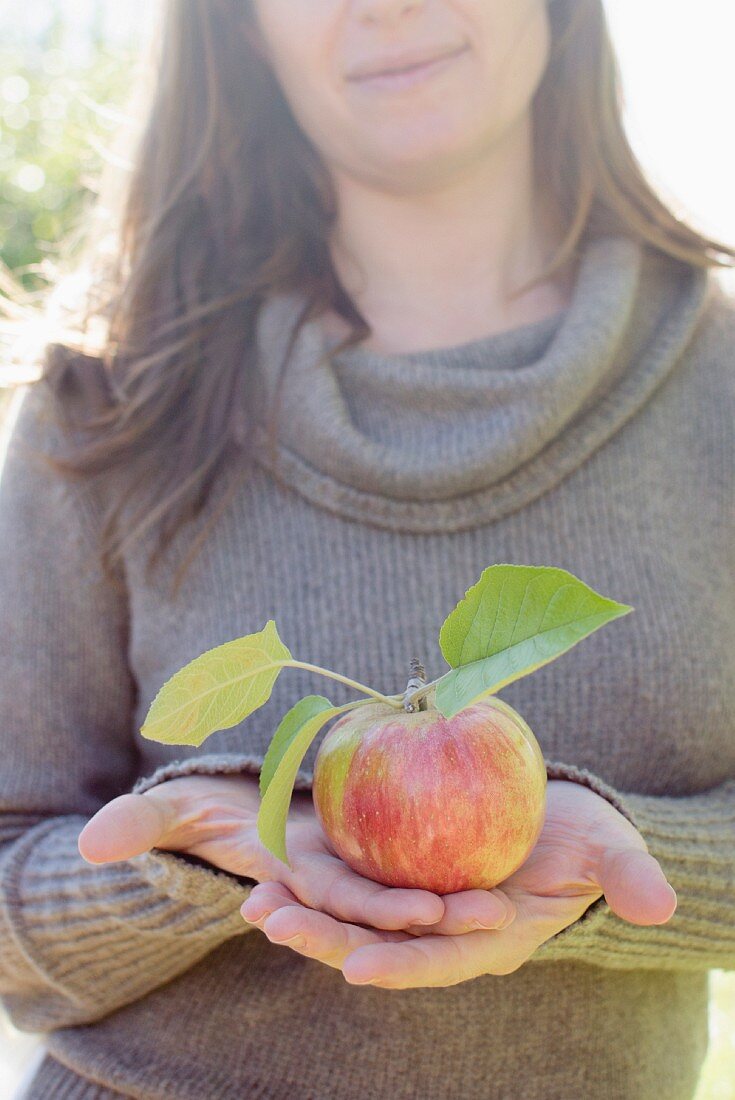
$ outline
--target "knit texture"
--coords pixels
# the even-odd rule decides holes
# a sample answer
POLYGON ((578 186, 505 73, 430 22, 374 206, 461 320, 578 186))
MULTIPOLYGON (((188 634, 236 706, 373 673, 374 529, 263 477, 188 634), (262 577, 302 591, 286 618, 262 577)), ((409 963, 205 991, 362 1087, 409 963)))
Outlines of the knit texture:
MULTIPOLYGON (((551 319, 451 348, 388 356, 357 348, 334 356, 318 320, 306 325, 288 365, 276 467, 263 444, 245 482, 219 518, 177 599, 170 597, 171 577, 217 501, 178 534, 163 565, 146 578, 152 533, 126 550, 124 596, 105 582, 96 556, 110 485, 64 480, 31 459, 30 449, 58 447, 46 385, 29 387, 15 404, 0 482, 0 931, 0 995, 16 1027, 44 1033, 49 1053, 28 1091, 28 1100, 128 1096, 154 1100, 425 1098, 559 1100, 591 1094, 634 1100, 691 1100, 707 1045, 708 969, 735 969, 735 513, 732 507, 735 307, 710 276, 614 237, 586 246, 570 307, 551 319), (111 798, 189 773, 257 773, 279 720, 298 698, 317 691, 338 705, 356 697, 348 686, 297 668, 282 672, 267 703, 237 727, 215 733, 198 749, 156 744, 138 732, 163 681, 202 652, 274 621, 293 655, 391 694, 404 690, 414 653, 432 680, 446 670, 437 644, 441 622, 486 566, 498 562, 559 566, 634 610, 500 693, 535 730, 551 777, 587 784, 634 823, 678 894, 678 910, 666 925, 640 928, 615 917, 602 897, 509 976, 485 975, 449 988, 396 990, 348 986, 339 971, 270 942, 238 914, 253 881, 162 849, 116 864, 91 866, 77 852, 83 824, 111 798)), ((258 376, 252 380, 259 432, 299 299, 287 294, 267 302, 258 321, 258 376)), ((104 384, 97 362, 80 356, 54 384, 62 399, 83 402, 104 384)), ((223 480, 241 471, 244 416, 234 427, 223 480)), ((302 761, 296 787, 308 791, 323 730, 302 761)))

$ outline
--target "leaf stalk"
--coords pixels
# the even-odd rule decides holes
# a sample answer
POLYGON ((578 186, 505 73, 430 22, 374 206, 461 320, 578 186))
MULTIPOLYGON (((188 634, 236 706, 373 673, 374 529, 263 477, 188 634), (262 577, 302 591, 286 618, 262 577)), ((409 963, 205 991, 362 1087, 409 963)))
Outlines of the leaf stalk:
POLYGON ((345 684, 367 695, 396 709, 403 709, 403 696, 386 696, 360 683, 333 671, 308 663, 295 660, 281 662, 284 667, 299 668, 317 673, 345 684))

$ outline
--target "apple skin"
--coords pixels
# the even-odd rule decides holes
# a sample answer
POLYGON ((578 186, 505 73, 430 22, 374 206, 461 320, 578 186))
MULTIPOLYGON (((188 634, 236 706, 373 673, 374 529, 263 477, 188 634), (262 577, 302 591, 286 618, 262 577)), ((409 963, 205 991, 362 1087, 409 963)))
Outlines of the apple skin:
POLYGON ((338 856, 358 874, 388 886, 425 889, 440 895, 476 888, 489 889, 502 882, 525 861, 539 837, 545 817, 547 775, 543 756, 532 730, 515 710, 495 696, 486 696, 448 720, 436 709, 434 687, 426 696, 427 710, 403 713, 377 700, 341 717, 324 737, 315 759, 312 793, 317 818, 338 856))

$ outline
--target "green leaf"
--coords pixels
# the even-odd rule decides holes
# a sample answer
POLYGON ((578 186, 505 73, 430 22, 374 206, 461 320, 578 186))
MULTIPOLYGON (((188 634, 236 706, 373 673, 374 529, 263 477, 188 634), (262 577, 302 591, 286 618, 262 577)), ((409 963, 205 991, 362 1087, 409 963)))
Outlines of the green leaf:
POLYGON ((265 703, 271 695, 273 685, 284 663, 292 660, 292 655, 280 639, 274 620, 268 620, 262 631, 230 641, 205 652, 178 671, 163 685, 150 707, 141 731, 142 737, 162 743, 199 746, 213 732, 234 726, 265 703))
POLYGON ((354 705, 334 706, 326 697, 310 694, 298 701, 283 717, 272 739, 263 762, 260 779, 261 801, 257 824, 260 841, 276 857, 290 867, 287 856, 285 838, 287 818, 296 774, 306 752, 317 733, 329 719, 354 705))
POLYGON ((260 796, 263 797, 288 748, 306 721, 317 714, 321 714, 325 708, 333 705, 325 696, 311 694, 303 698, 291 707, 281 720, 271 740, 264 758, 259 781, 260 796))
POLYGON ((448 719, 482 696, 494 693, 506 685, 530 673, 559 656, 607 622, 629 613, 633 608, 600 595, 568 571, 555 567, 497 564, 486 568, 477 583, 469 588, 442 625, 439 638, 440 648, 452 671, 437 680, 435 702, 441 713, 448 719))

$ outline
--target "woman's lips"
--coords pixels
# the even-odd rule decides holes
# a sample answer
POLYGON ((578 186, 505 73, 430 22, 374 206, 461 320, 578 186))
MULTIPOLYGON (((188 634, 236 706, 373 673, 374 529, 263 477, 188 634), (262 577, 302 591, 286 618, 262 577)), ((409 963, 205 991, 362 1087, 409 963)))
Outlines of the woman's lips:
POLYGON ((467 52, 467 46, 460 51, 408 69, 392 72, 384 73, 358 79, 352 82, 358 87, 374 90, 399 90, 412 87, 424 82, 450 66, 467 52))

